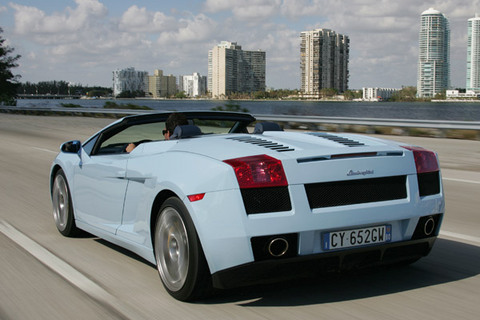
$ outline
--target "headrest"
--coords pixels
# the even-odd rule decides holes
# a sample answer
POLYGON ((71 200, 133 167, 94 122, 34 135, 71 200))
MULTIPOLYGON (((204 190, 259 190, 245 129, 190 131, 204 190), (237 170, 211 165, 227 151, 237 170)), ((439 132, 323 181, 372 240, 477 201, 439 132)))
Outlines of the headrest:
POLYGON ((176 126, 173 133, 170 137, 170 139, 179 139, 191 137, 199 135, 203 134, 202 133, 200 129, 200 128, 194 125, 179 125, 181 126, 176 126))
POLYGON ((283 131, 283 130, 277 123, 271 122, 260 122, 256 123, 253 134, 261 134, 266 131, 283 131))

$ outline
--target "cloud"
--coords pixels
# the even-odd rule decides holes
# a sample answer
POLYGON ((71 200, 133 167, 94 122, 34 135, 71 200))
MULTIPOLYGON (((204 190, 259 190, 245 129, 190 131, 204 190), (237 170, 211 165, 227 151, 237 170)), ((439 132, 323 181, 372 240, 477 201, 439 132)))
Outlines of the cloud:
MULTIPOLYGON (((33 78, 46 81, 45 76, 79 82, 111 84, 111 70, 133 66, 141 70, 163 69, 165 73, 188 74, 196 71, 206 74, 208 50, 223 40, 238 42, 245 50, 263 49, 267 55, 267 85, 279 88, 299 88, 300 32, 317 28, 327 28, 350 37, 350 87, 375 86, 398 87, 402 85, 415 85, 418 54, 418 36, 421 13, 432 5, 431 1, 421 0, 239 0, 205 0, 199 5, 184 5, 185 1, 172 2, 167 5, 163 1, 143 5, 118 3, 116 9, 108 11, 106 0, 75 0, 70 7, 61 7, 56 12, 45 11, 43 1, 32 7, 12 1, 8 6, 0 6, 0 14, 11 14, 4 27, 5 35, 22 56, 20 69, 24 74, 22 78, 29 81, 33 78)), ((473 17, 475 11, 480 10, 480 0, 443 0, 434 5, 436 9, 446 14, 451 26, 451 47, 452 85, 465 86, 467 19, 473 17)))
POLYGON ((232 7, 232 2, 228 0, 206 0, 204 4, 204 10, 209 13, 217 13, 223 11, 230 10, 232 7))
POLYGON ((292 19, 297 19, 301 17, 314 15, 318 10, 316 7, 316 5, 307 0, 284 0, 281 6, 281 11, 283 15, 292 19))
POLYGON ((137 58, 146 58, 143 52, 149 52, 151 44, 144 34, 120 31, 114 19, 108 20, 108 9, 97 0, 75 0, 76 8, 67 7, 62 11, 49 14, 39 8, 11 3, 10 7, 14 9, 14 19, 15 23, 14 34, 26 44, 19 48, 23 49, 21 62, 21 67, 27 75, 22 77, 28 81, 57 80, 66 79, 78 82, 83 78, 85 82, 98 83, 104 85, 110 83, 111 71, 131 61, 135 62, 137 58), (96 81, 91 78, 85 78, 87 73, 92 77, 97 77, 96 81), (54 79, 45 79, 46 76, 54 79))
POLYGON ((203 14, 189 17, 188 19, 180 19, 178 23, 179 28, 168 32, 162 32, 158 38, 158 44, 165 46, 175 45, 175 44, 188 42, 195 43, 201 42, 209 39, 217 33, 218 24, 214 20, 203 14))
POLYGON ((235 1, 223 0, 207 0, 204 5, 205 11, 211 13, 216 13, 224 11, 230 11, 236 19, 243 21, 247 21, 250 23, 261 21, 273 17, 280 12, 282 0, 239 0, 235 1))
POLYGON ((11 3, 9 4, 15 11, 14 15, 15 23, 15 32, 23 35, 27 34, 58 33, 66 33, 78 31, 89 26, 90 22, 105 17, 107 13, 107 8, 97 0, 75 0, 77 7, 73 9, 69 7, 66 8, 64 13, 56 13, 49 16, 43 11, 38 8, 11 3))
POLYGON ((175 18, 166 16, 163 12, 150 12, 144 7, 140 8, 135 5, 129 8, 122 16, 118 27, 122 30, 130 32, 143 32, 152 33, 165 31, 172 30, 178 27, 177 22, 175 18))

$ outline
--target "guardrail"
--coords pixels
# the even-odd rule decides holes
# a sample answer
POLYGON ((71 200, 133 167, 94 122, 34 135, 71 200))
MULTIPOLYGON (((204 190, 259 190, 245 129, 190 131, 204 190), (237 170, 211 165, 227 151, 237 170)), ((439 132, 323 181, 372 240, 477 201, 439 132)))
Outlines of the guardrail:
MULTIPOLYGON (((422 120, 406 119, 353 118, 343 117, 331 117, 296 115, 283 115, 255 114, 256 119, 260 121, 270 121, 281 123, 285 128, 298 129, 338 131, 345 131, 363 133, 370 133, 426 136, 456 138, 475 140, 480 140, 480 121, 474 121, 422 120)), ((0 112, 43 115, 58 115, 83 116, 119 118, 127 115, 149 113, 156 112, 151 110, 133 110, 94 108, 29 108, 7 107, 1 106, 0 112)))
POLYGON ((263 121, 268 121, 292 123, 315 124, 326 124, 349 125, 372 126, 404 127, 411 128, 451 129, 458 130, 480 130, 480 122, 472 121, 459 121, 437 120, 422 120, 400 119, 363 118, 333 117, 309 116, 287 115, 255 115, 256 118, 263 121))
POLYGON ((333 117, 309 116, 287 115, 254 115, 258 120, 265 121, 271 121, 281 123, 285 128, 314 130, 319 131, 329 131, 395 135, 435 137, 440 138, 450 138, 474 140, 480 140, 480 122, 476 121, 463 121, 429 120, 397 119, 361 118, 333 117))

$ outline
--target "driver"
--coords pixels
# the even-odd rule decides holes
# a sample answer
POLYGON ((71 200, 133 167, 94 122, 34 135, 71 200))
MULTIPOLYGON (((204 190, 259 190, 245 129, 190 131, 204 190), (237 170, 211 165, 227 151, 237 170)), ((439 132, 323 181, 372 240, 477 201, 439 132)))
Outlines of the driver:
MULTIPOLYGON (((169 140, 174 131, 175 127, 181 125, 187 125, 188 121, 185 115, 181 113, 172 113, 167 119, 165 123, 165 125, 166 129, 162 131, 162 132, 164 136, 165 140, 169 140)), ((134 143, 129 143, 126 148, 125 151, 129 153, 134 150, 137 145, 134 143)))

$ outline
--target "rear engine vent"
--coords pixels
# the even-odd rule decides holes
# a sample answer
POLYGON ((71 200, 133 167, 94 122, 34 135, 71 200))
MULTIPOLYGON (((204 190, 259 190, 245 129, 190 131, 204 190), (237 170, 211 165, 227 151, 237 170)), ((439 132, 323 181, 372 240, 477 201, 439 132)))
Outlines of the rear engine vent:
POLYGON ((275 212, 286 211, 290 211, 292 208, 289 194, 288 187, 272 187, 268 188, 258 188, 240 189, 247 214, 253 214, 275 212))
POLYGON ((322 138, 339 143, 349 147, 354 147, 365 146, 365 144, 360 142, 343 137, 326 133, 318 133, 314 132, 316 133, 308 133, 308 134, 322 138))
POLYGON ((228 139, 260 146, 263 147, 279 152, 293 151, 296 150, 292 148, 275 142, 264 139, 248 136, 244 136, 242 137, 238 137, 226 138, 228 139))
POLYGON ((403 199, 407 197, 406 182, 406 176, 392 176, 394 177, 377 178, 343 181, 330 182, 310 184, 305 185, 306 192, 311 209, 338 206, 375 202, 403 199))

